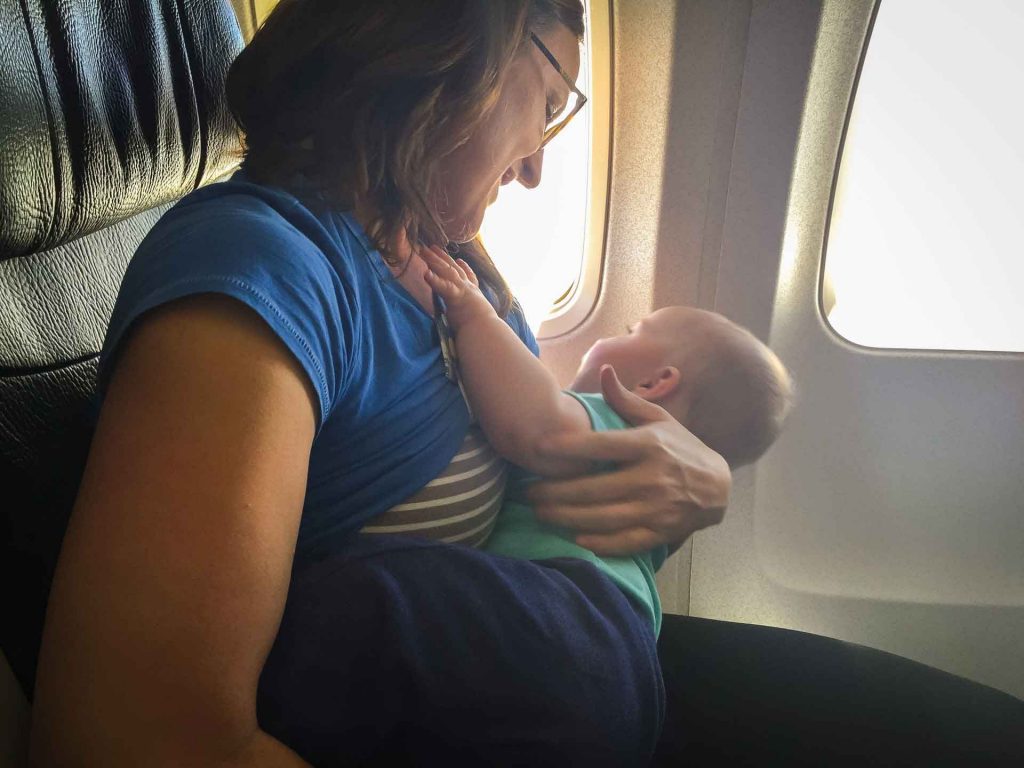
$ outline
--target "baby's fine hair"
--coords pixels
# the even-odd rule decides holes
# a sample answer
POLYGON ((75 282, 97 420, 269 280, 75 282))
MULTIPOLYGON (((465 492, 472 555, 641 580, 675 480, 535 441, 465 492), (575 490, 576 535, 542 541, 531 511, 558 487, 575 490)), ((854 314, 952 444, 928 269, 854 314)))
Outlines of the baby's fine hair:
POLYGON ((791 409, 794 397, 794 387, 786 368, 771 350, 745 329, 732 325, 729 333, 718 333, 712 343, 703 368, 693 384, 685 426, 708 446, 723 456, 732 469, 754 462, 762 456, 778 436, 791 409))

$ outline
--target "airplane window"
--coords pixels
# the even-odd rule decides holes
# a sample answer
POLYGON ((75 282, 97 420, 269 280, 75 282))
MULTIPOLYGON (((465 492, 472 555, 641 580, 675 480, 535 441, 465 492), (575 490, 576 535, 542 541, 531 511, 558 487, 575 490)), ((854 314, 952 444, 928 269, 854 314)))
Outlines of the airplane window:
POLYGON ((252 5, 257 25, 261 24, 269 15, 270 13, 280 0, 248 0, 252 5))
POLYGON ((1017 0, 975 0, 970 3, 929 0, 886 0, 880 6, 865 58, 842 157, 825 260, 825 284, 834 294, 824 305, 832 328, 852 342, 872 347, 1024 352, 1024 146, 1024 113, 1020 96, 1024 75, 1024 4, 1017 0))
POLYGON ((527 190, 516 182, 501 188, 498 199, 487 211, 481 233, 485 246, 521 303, 531 327, 536 331, 558 303, 572 299, 583 265, 590 196, 590 176, 592 115, 591 26, 591 2, 585 2, 587 17, 587 39, 582 47, 581 70, 576 84, 591 99, 545 149, 542 182, 536 189, 527 190))

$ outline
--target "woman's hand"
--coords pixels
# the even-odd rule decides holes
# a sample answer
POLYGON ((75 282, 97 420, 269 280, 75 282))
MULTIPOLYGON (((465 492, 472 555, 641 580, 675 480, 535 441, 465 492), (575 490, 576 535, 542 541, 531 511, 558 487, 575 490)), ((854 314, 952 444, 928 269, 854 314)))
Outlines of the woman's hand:
POLYGON ((679 545, 695 531, 720 522, 729 500, 731 476, 728 464, 659 406, 639 398, 621 385, 610 365, 601 370, 601 388, 608 404, 636 429, 611 432, 556 435, 544 444, 543 451, 552 458, 613 462, 619 467, 607 473, 564 480, 541 481, 532 485, 528 494, 538 518, 579 531, 576 542, 602 555, 623 555, 648 550, 660 545, 679 545))

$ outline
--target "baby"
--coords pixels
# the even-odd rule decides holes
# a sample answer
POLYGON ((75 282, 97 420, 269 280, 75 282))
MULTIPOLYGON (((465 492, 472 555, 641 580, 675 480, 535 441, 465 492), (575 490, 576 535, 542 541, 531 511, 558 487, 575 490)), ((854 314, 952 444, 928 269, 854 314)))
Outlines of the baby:
MULTIPOLYGON (((672 307, 658 310, 628 329, 625 335, 600 340, 586 353, 569 391, 563 391, 543 364, 524 346, 479 290, 475 275, 463 260, 455 261, 441 249, 428 249, 420 254, 429 267, 424 279, 445 303, 448 322, 454 336, 460 375, 471 407, 494 450, 521 469, 549 477, 576 474, 596 468, 570 461, 552 462, 537 450, 544 436, 563 431, 624 429, 630 427, 603 401, 600 382, 601 368, 611 365, 624 386, 642 398, 659 405, 735 468, 759 459, 776 438, 791 405, 792 387, 787 371, 775 355, 753 335, 717 314, 692 308, 672 307)), ((540 522, 526 504, 516 500, 530 476, 524 475, 510 482, 508 496, 485 548, 493 553, 534 560, 571 556, 591 562, 621 588, 649 620, 656 636, 661 624, 661 608, 653 575, 667 556, 666 547, 627 557, 601 557, 575 543, 571 532, 540 522)))

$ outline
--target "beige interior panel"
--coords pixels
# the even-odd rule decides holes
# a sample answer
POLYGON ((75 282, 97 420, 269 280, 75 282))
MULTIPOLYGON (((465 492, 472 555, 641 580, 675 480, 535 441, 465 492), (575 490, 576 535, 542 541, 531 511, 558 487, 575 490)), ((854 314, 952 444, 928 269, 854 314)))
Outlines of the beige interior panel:
POLYGON ((794 372, 801 397, 788 431, 757 468, 735 473, 733 501, 723 524, 697 535, 658 577, 668 611, 798 629, 878 647, 1024 696, 1024 514, 1024 431, 1020 428, 1024 390, 1024 356, 880 352, 858 349, 835 336, 820 317, 820 269, 832 187, 849 101, 875 5, 873 0, 613 2, 614 102, 611 177, 601 296, 592 314, 574 332, 542 343, 544 358, 567 382, 586 347, 656 307, 679 302, 716 308, 770 342, 794 372))
POLYGON ((874 6, 870 0, 827 0, 823 2, 754 3, 719 268, 716 307, 764 332, 770 325, 772 345, 792 370, 801 394, 790 428, 753 473, 738 473, 734 501, 724 524, 697 537, 694 546, 690 609, 694 615, 787 627, 864 643, 1024 696, 1024 519, 1022 515, 1024 438, 1019 411, 1024 398, 1024 356, 867 350, 842 341, 822 319, 819 295, 822 257, 833 181, 850 97, 874 6))

